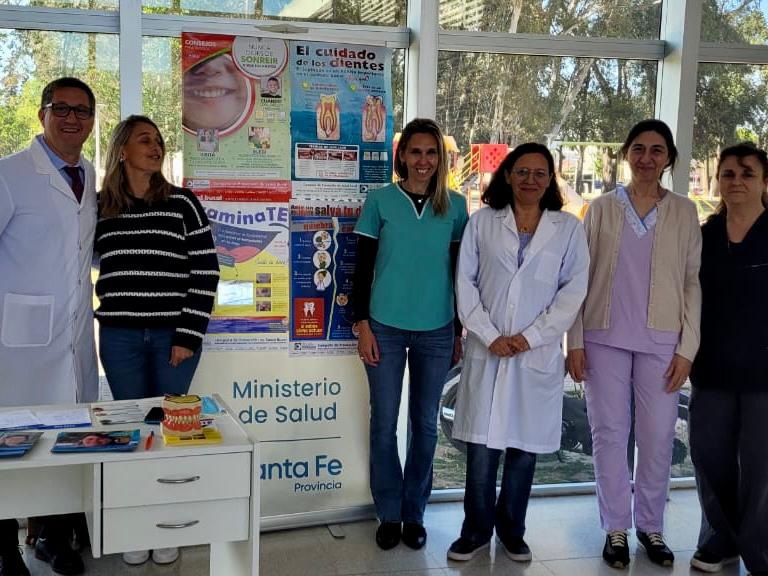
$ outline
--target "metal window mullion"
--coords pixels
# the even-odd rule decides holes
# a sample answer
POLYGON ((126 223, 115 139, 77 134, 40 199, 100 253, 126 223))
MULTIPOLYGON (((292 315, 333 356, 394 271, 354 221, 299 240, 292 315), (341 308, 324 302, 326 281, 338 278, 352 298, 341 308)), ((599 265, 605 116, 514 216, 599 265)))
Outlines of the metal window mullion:
POLYGON ((312 22, 289 22, 274 20, 254 20, 151 14, 142 14, 142 31, 145 36, 162 36, 179 37, 182 31, 194 31, 224 34, 283 38, 300 40, 337 42, 341 40, 345 43, 385 46, 393 48, 408 48, 409 33, 406 28, 349 25, 312 22), (294 32, 284 33, 273 31, 270 27, 280 30, 281 28, 294 29, 294 32))
POLYGON ((120 31, 119 52, 120 100, 121 117, 125 118, 132 114, 140 114, 142 110, 142 33, 141 0, 120 0, 120 31))
POLYGON ((723 44, 708 42, 701 42, 698 54, 698 60, 701 62, 731 64, 747 64, 764 65, 768 64, 768 46, 762 45, 745 45, 723 44))
POLYGON ((679 0, 675 2, 665 2, 662 11, 661 38, 665 40, 669 48, 668 53, 660 64, 657 79, 656 108, 656 117, 666 122, 671 128, 679 154, 677 160, 678 169, 665 176, 664 183, 677 193, 683 195, 688 193, 689 168, 692 156, 692 145, 697 82, 697 71, 702 15, 702 8, 700 0, 679 0))
POLYGON ((406 103, 405 108, 405 122, 417 117, 434 118, 436 113, 437 71, 439 36, 439 0, 408 0, 407 23, 412 35, 411 43, 406 55, 405 88, 406 103))
POLYGON ((580 38, 531 34, 483 33, 464 31, 440 31, 439 36, 439 50, 444 51, 473 52, 485 52, 501 54, 606 58, 648 60, 661 60, 665 54, 665 42, 661 40, 643 40, 596 38, 580 38))
POLYGON ((25 6, 0 6, 0 28, 11 29, 42 30, 58 32, 97 33, 119 33, 119 16, 117 11, 97 11, 78 9, 63 9, 25 6))

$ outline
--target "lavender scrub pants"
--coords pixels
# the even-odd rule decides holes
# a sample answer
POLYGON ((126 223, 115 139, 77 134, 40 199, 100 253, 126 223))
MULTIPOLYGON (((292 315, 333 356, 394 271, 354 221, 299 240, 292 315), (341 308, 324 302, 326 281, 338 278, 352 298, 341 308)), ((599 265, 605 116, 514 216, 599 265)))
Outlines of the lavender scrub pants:
POLYGON ((631 406, 633 391, 635 399, 635 434, 637 451, 634 497, 634 525, 637 530, 648 532, 663 532, 663 519, 670 473, 679 393, 665 392, 666 381, 664 375, 674 355, 674 347, 670 347, 668 354, 636 352, 595 343, 585 342, 587 408, 593 441, 593 455, 601 523, 604 531, 627 530, 633 527, 632 494, 627 456, 627 447, 632 419, 631 406))

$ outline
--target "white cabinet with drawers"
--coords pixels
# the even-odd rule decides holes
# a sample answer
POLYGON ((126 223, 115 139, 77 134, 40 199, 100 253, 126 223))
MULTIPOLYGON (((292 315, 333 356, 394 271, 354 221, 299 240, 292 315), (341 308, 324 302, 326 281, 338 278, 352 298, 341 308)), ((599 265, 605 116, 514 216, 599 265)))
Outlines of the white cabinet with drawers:
MULTIPOLYGON (((227 410, 215 418, 223 439, 222 443, 194 446, 166 447, 158 433, 150 450, 144 450, 144 438, 152 427, 133 424, 105 427, 109 429, 142 428, 142 443, 135 452, 106 452, 55 454, 49 453, 58 431, 47 431, 25 458, 0 460, 0 519, 30 515, 86 512, 93 556, 156 548, 210 544, 210 575, 215 576, 257 576, 259 540, 259 450, 221 398, 216 396, 216 401, 227 410)), ((141 402, 159 404, 159 398, 141 402)))

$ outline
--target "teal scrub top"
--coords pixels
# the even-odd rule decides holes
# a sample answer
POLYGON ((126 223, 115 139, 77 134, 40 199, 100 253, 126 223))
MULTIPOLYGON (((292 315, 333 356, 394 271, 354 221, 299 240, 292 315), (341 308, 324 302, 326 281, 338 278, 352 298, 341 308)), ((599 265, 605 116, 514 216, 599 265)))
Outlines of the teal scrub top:
POLYGON ((454 289, 450 258, 450 243, 460 241, 468 218, 466 199, 458 193, 450 191, 450 206, 445 215, 435 215, 429 198, 420 216, 407 194, 395 183, 369 192, 355 229, 355 233, 377 239, 379 243, 375 266, 370 305, 370 317, 383 324, 406 330, 423 331, 441 328, 454 319, 454 289))

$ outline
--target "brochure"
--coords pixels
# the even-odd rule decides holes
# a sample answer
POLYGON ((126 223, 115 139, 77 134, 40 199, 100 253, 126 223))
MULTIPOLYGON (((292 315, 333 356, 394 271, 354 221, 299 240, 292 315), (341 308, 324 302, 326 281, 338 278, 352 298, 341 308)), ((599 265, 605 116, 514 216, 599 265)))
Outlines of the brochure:
POLYGON ((95 421, 102 425, 109 425, 133 423, 140 423, 144 421, 146 410, 137 403, 115 402, 93 404, 91 410, 95 421))
POLYGON ((42 435, 42 432, 21 431, 17 432, 0 432, 0 458, 7 457, 21 456, 27 453, 42 435))
POLYGON ((56 453, 63 452, 121 451, 132 451, 138 446, 140 439, 140 432, 137 428, 133 430, 107 431, 92 430, 75 432, 69 431, 59 433, 51 451, 56 453))
POLYGON ((34 412, 27 409, 4 411, 0 411, 0 430, 28 429, 33 428, 66 428, 88 426, 92 425, 88 408, 74 408, 72 409, 59 409, 41 410, 34 412))

